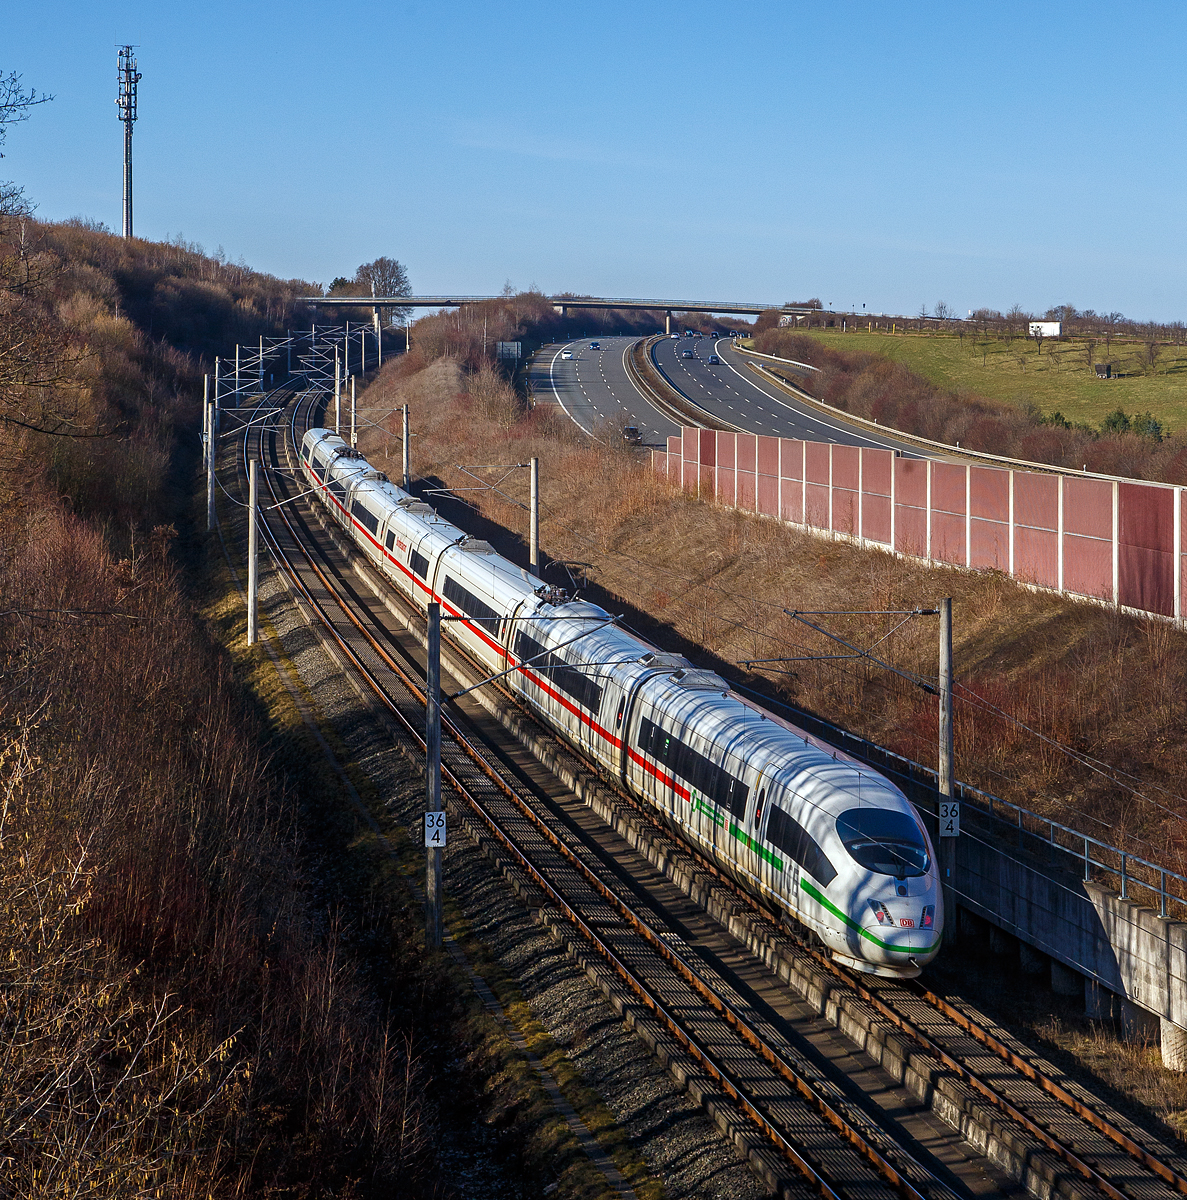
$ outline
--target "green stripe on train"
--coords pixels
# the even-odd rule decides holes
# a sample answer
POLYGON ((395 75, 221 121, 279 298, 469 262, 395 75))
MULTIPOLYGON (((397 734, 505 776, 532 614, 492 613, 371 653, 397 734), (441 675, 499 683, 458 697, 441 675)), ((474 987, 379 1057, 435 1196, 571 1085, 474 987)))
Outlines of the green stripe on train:
POLYGON ((721 825, 725 818, 714 808, 697 799, 694 804, 695 810, 707 816, 717 825, 721 825))
POLYGON ((731 824, 729 830, 731 835, 757 854, 764 860, 772 864, 776 870, 782 871, 785 864, 779 857, 768 850, 756 841, 747 835, 735 825, 731 824))
POLYGON ((913 947, 907 948, 895 946, 883 941, 864 928, 833 904, 814 886, 801 877, 801 889, 860 935, 881 948, 890 952, 911 955, 930 952, 939 946, 939 938, 928 947, 913 947))

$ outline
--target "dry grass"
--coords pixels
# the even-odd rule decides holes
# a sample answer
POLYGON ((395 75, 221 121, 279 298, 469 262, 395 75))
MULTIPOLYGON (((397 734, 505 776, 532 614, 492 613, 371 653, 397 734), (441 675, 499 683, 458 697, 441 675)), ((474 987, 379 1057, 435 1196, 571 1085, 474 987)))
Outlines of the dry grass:
MULTIPOLYGON (((783 610, 902 610, 953 596, 956 637, 958 771, 962 779, 1096 833, 1105 832, 1174 866, 1187 866, 1179 813, 1187 807, 1177 796, 1187 767, 1187 638, 1167 625, 1125 617, 1097 605, 1069 602, 1021 587, 999 573, 924 568, 881 552, 804 534, 787 526, 688 498, 651 475, 642 458, 614 441, 592 446, 544 407, 511 425, 487 417, 461 387, 416 392, 450 369, 438 362, 425 376, 403 380, 397 363, 379 386, 403 388, 411 404, 413 474, 472 489, 459 464, 515 464, 537 454, 542 462, 542 548, 553 560, 569 561, 574 578, 588 577, 589 593, 648 635, 732 672, 735 677, 925 763, 935 765, 936 702, 916 686, 862 661, 791 662, 782 674, 736 668, 741 660, 839 653, 837 647, 784 614, 783 610), (1111 770, 1139 777, 1143 800, 1119 783, 1120 775, 1089 772, 1051 742, 1100 758, 1111 770)), ((830 629, 909 672, 935 677, 938 640, 934 623, 922 618, 826 617, 830 629)), ((519 470, 494 491, 464 493, 483 518, 508 531, 520 557, 527 526, 527 473, 519 470)), ((381 429, 369 429, 360 444, 380 457, 399 448, 381 429)), ((567 583, 565 571, 553 565, 547 577, 567 583)))
POLYGON ((340 1187, 359 1195, 402 1179, 406 1194, 415 1194, 427 1162, 423 1066, 412 1042, 386 1018, 344 946, 344 923, 311 903, 290 800, 260 749, 261 732, 239 702, 225 662, 207 647, 188 616, 163 529, 131 559, 115 561, 99 536, 75 519, 42 507, 36 535, 4 573, 3 680, 0 853, 0 1014, 4 1029, 0 1095, 0 1154, 6 1182, 24 1197, 72 1194, 211 1196, 280 1188, 340 1187))

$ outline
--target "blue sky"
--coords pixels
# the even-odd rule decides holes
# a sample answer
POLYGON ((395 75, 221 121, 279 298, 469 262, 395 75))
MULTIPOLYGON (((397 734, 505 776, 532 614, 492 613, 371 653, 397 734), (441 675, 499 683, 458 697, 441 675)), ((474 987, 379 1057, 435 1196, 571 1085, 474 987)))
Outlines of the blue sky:
POLYGON ((135 137, 136 232, 153 239, 178 234, 266 271, 325 282, 382 253, 406 262, 415 291, 495 292, 505 284, 608 295, 784 301, 815 296, 838 307, 913 313, 942 299, 959 312, 980 306, 1038 309, 1065 302, 1145 319, 1187 319, 1183 130, 1187 6, 1171 4, 877 4, 424 2, 333 4, 307 0, 188 4, 65 0, 51 8, 7 4, 0 68, 57 97, 9 134, 0 176, 20 181, 48 220, 83 214, 120 227, 122 134, 115 110, 116 43, 137 42, 142 81, 135 137))

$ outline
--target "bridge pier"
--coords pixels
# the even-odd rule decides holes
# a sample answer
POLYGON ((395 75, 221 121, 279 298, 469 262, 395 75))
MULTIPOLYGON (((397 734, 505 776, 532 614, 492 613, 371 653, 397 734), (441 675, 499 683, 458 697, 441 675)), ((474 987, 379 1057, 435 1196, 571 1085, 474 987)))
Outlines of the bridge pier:
POLYGON ((671 332, 671 323, 672 313, 669 309, 665 314, 665 334, 670 336, 671 332))

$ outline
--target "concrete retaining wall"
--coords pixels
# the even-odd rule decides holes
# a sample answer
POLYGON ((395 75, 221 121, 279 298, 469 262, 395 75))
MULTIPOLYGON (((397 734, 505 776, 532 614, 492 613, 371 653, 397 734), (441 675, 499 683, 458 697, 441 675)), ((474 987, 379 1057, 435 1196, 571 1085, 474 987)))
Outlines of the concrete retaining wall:
MULTIPOLYGON (((1064 994, 1083 989, 1088 1015, 1119 1020, 1131 1035, 1153 1039, 1159 1036, 1173 1060, 1187 1030, 1187 923, 1162 917, 1157 912, 1100 886, 1039 865, 979 837, 962 835, 957 846, 954 898, 962 908, 1018 939, 1019 944, 1050 957, 1053 987, 1064 994)), ((1168 1060, 1167 1065, 1182 1069, 1186 1064, 1168 1060)))

